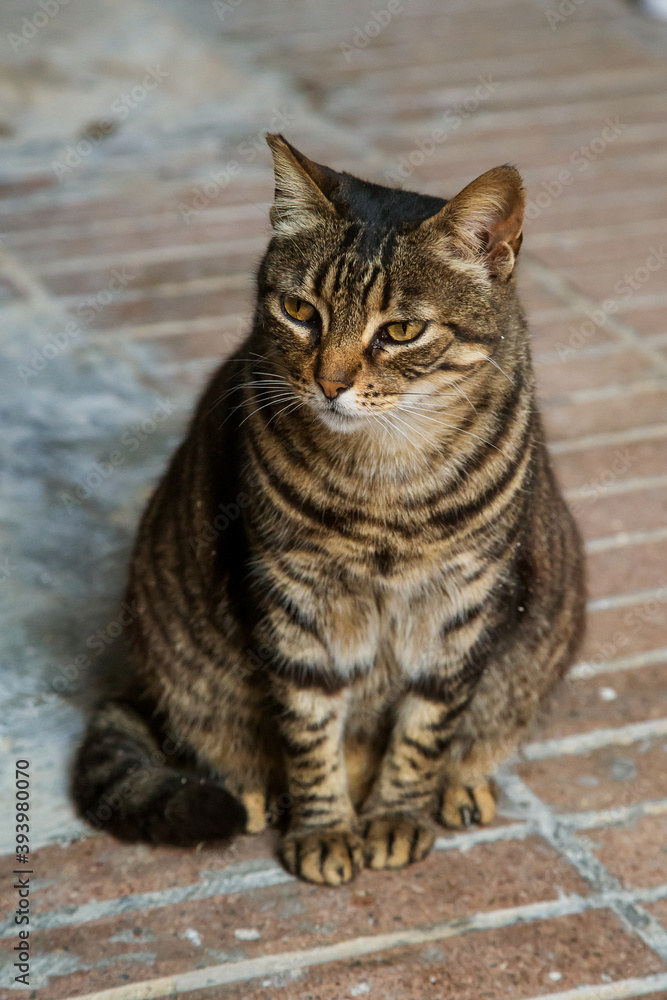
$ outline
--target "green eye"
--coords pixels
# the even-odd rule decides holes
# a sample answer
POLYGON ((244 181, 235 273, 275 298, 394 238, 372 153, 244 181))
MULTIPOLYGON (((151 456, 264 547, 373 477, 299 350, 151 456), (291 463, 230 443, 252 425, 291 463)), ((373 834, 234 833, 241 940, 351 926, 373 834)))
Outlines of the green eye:
POLYGON ((317 311, 313 305, 302 299, 294 296, 285 296, 283 299, 283 306, 284 310, 288 316, 301 322, 307 322, 313 319, 316 315, 317 311))
POLYGON ((404 321, 389 324, 384 328, 391 339, 398 342, 406 342, 414 339, 425 329, 426 323, 404 321))

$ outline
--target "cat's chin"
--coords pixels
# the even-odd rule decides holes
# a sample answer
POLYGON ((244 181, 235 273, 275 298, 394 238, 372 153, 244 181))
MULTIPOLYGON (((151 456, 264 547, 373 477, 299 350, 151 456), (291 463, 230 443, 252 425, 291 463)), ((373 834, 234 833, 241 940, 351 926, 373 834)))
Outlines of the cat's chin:
POLYGON ((359 429, 366 422, 367 418, 361 415, 350 415, 334 410, 318 410, 318 416, 327 427, 331 430, 342 433, 350 433, 359 429))

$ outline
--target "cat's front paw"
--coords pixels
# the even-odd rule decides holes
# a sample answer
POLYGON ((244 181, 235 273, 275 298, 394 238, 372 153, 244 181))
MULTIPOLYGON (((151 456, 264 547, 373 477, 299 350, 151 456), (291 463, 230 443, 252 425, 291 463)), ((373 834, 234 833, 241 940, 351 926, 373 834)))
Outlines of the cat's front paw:
POLYGON ((363 855, 361 838, 350 831, 316 830, 289 833, 282 842, 280 853, 285 868, 295 876, 309 882, 325 885, 338 886, 350 881, 363 869, 363 855))
POLYGON ((375 870, 388 869, 399 869, 422 859, 430 852, 435 841, 435 835, 428 819, 424 816, 405 814, 390 814, 377 816, 367 822, 364 833, 364 855, 367 866, 375 870))

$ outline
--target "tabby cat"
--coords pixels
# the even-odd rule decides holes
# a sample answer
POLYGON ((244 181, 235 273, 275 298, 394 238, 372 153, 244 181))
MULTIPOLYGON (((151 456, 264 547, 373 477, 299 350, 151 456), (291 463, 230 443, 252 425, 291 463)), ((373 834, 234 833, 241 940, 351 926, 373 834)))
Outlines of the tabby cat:
POLYGON ((480 175, 451 201, 370 183, 310 161, 279 135, 269 135, 276 178, 272 238, 258 273, 258 300, 252 330, 239 351, 217 371, 199 403, 192 424, 143 516, 132 561, 128 595, 138 616, 131 635, 127 676, 96 712, 75 763, 72 790, 81 815, 121 838, 188 845, 275 825, 280 831, 280 855, 289 872, 312 882, 338 886, 363 868, 401 868, 430 852, 439 823, 449 827, 489 822, 495 814, 492 773, 516 748, 573 659, 583 629, 584 599, 581 541, 552 475, 536 405, 526 323, 514 284, 525 198, 520 175, 509 165, 480 175))

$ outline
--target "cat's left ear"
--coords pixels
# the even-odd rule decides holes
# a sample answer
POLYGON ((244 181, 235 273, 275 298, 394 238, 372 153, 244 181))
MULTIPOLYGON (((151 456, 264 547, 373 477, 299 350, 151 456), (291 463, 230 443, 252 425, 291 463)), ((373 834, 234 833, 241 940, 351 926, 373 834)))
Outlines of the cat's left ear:
POLYGON ((446 230, 450 246, 461 259, 468 263, 482 267, 487 275, 506 282, 512 274, 522 241, 522 230, 525 206, 525 191, 520 174, 513 166, 505 165, 489 170, 470 183, 443 208, 431 221, 436 222, 446 230))
POLYGON ((335 171, 314 162, 298 151, 279 134, 267 134, 266 139, 273 156, 275 179, 275 198, 270 213, 271 223, 278 234, 291 235, 310 227, 320 218, 336 218, 337 212, 329 197, 338 185, 339 179, 335 171))

